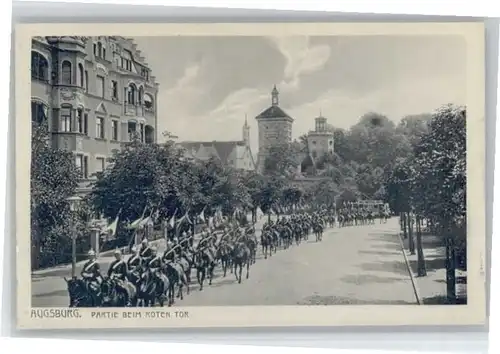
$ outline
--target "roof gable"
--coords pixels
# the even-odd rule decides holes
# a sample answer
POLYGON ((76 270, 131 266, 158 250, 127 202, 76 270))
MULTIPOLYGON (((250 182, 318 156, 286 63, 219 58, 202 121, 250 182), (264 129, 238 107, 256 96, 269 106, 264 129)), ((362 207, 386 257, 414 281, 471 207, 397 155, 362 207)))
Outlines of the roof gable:
POLYGON ((223 163, 227 163, 228 159, 235 149, 239 146, 244 146, 244 141, 227 141, 197 142, 192 142, 183 142, 179 143, 182 147, 189 151, 197 150, 198 152, 195 156, 201 159, 205 158, 216 157, 220 159, 223 163))
POLYGON ((102 102, 97 106, 96 111, 96 112, 100 113, 107 114, 107 110, 104 104, 104 102, 102 102))

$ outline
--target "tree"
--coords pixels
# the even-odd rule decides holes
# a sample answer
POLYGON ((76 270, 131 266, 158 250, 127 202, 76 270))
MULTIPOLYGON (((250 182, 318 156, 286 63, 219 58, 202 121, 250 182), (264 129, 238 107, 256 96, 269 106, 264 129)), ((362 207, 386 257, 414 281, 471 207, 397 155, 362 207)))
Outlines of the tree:
POLYGON ((72 219, 67 198, 75 194, 80 173, 75 166, 73 153, 51 148, 49 136, 45 126, 34 123, 32 127, 31 189, 31 234, 32 256, 32 268, 37 268, 54 264, 64 257, 68 258, 68 249, 71 237, 69 223, 78 221, 72 219))
MULTIPOLYGON (((415 172, 415 178, 413 188, 418 197, 415 206, 420 214, 435 221, 440 227, 441 233, 445 236, 447 255, 447 292, 449 301, 455 301, 455 275, 457 243, 456 234, 461 230, 465 230, 466 210, 466 111, 465 107, 448 104, 437 110, 428 125, 428 132, 423 135, 415 148, 415 172)), ((463 241, 461 246, 466 247, 463 241)))
POLYGON ((269 150, 269 152, 264 163, 264 174, 269 175, 289 177, 294 175, 300 163, 299 158, 299 152, 294 145, 290 144, 280 144, 282 145, 272 146, 269 150))

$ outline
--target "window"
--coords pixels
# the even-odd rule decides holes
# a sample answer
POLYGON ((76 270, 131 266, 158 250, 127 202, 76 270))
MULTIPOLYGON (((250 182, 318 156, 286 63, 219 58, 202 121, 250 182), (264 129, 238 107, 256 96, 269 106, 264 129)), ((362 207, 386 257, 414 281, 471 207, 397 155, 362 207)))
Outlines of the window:
POLYGON ((84 73, 85 77, 85 91, 88 92, 88 85, 89 79, 88 72, 86 69, 84 73))
POLYGON ((97 44, 95 43, 93 43, 93 50, 94 56, 97 56, 97 44))
POLYGON ((316 151, 312 151, 312 157, 315 158, 317 157, 317 152, 316 151))
POLYGON ((106 50, 104 47, 102 50, 102 58, 105 59, 106 59, 106 50))
POLYGON ((40 102, 32 101, 31 104, 31 112, 32 122, 39 124, 43 124, 47 122, 48 108, 44 103, 40 102))
POLYGON ((96 138, 104 139, 104 118, 100 117, 97 117, 96 120, 96 138))
POLYGON ((82 179, 83 175, 83 169, 84 171, 83 164, 83 155, 78 154, 77 156, 76 154, 75 161, 77 169, 80 171, 80 176, 82 179))
POLYGON ((97 53, 98 51, 97 55, 98 57, 102 57, 102 43, 100 42, 98 42, 97 47, 97 53))
POLYGON ((136 86, 132 83, 128 86, 127 99, 127 103, 130 104, 135 104, 136 102, 136 90, 137 92, 136 86))
POLYGON ((145 134, 144 125, 142 122, 140 125, 140 138, 141 142, 144 142, 145 138, 145 134))
POLYGON ((80 171, 80 178, 87 179, 88 177, 88 157, 83 155, 84 154, 77 154, 75 157, 75 161, 77 169, 80 171))
POLYGON ((80 82, 80 87, 84 88, 84 71, 83 66, 84 65, 80 64, 78 66, 78 71, 80 82))
POLYGON ((118 121, 114 120, 113 119, 111 123, 112 133, 112 140, 117 141, 118 141, 118 121))
POLYGON ((312 141, 312 144, 315 145, 316 145, 316 141, 312 141))
POLYGON ((88 135, 88 113, 84 113, 83 118, 83 133, 86 135, 88 135))
POLYGON ((84 120, 83 111, 81 108, 77 110, 76 131, 80 133, 84 133, 84 120))
POLYGON ((64 61, 62 64, 62 72, 61 81, 63 85, 71 85, 72 83, 72 67, 70 62, 68 61, 64 61))
POLYGON ((44 81, 48 81, 48 62, 46 58, 41 54, 37 52, 33 51, 31 53, 31 77, 34 79, 44 81))
POLYGON ((98 75, 97 78, 97 96, 104 98, 104 77, 98 75))
POLYGON ((96 172, 103 172, 105 169, 105 158, 99 157, 97 157, 96 160, 96 172))
POLYGON ((333 145, 333 141, 331 139, 329 142, 329 145, 333 145))
POLYGON ((61 121, 60 127, 60 131, 63 132, 71 132, 71 128, 72 108, 70 107, 62 107, 60 110, 60 123, 61 121))
POLYGON ((114 100, 118 100, 118 84, 117 82, 113 80, 112 83, 112 97, 114 100))

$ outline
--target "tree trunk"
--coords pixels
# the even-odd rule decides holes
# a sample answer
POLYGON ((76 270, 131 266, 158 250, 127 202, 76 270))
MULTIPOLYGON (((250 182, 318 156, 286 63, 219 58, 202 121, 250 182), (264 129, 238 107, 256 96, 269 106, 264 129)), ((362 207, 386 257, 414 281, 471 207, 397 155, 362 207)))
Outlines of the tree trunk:
POLYGON ((427 275, 423 250, 422 239, 422 233, 421 226, 422 220, 417 214, 416 219, 416 225, 417 257, 417 275, 420 277, 425 276, 427 275))
POLYGON ((407 222, 406 213, 401 213, 402 218, 403 236, 404 239, 407 239, 408 235, 407 230, 407 222))
POLYGON ((415 255, 415 244, 413 234, 413 219, 411 213, 407 213, 408 219, 408 230, 409 246, 409 250, 411 254, 411 255, 415 255))
POLYGON ((455 267, 456 269, 455 251, 454 238, 452 229, 450 225, 446 229, 446 281, 447 295, 447 299, 450 304, 456 304, 456 282, 455 267))

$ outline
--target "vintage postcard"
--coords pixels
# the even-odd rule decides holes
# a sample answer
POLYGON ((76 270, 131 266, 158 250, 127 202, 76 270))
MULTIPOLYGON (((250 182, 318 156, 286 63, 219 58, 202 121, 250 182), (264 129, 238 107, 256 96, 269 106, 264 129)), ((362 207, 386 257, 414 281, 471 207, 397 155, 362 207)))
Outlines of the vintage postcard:
POLYGON ((15 27, 17 310, 18 329, 198 327, 405 325, 486 324, 485 227, 485 116, 484 29, 481 23, 392 23, 257 24, 25 24, 15 27))

